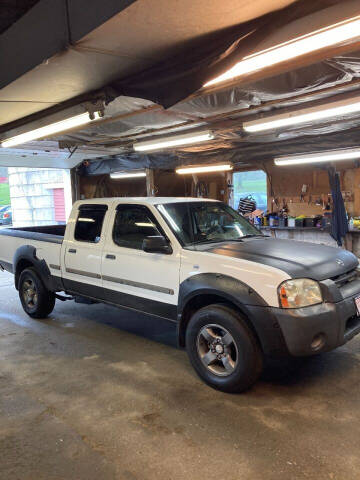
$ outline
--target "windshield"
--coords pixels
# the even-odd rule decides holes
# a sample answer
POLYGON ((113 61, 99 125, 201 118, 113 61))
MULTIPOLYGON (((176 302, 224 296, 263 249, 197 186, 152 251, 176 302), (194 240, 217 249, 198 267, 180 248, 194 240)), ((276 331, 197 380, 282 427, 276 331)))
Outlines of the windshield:
POLYGON ((250 236, 258 236, 262 234, 243 217, 223 202, 196 202, 174 203, 157 205, 158 209, 168 224, 183 246, 188 246, 203 243, 230 241, 235 241, 250 236))

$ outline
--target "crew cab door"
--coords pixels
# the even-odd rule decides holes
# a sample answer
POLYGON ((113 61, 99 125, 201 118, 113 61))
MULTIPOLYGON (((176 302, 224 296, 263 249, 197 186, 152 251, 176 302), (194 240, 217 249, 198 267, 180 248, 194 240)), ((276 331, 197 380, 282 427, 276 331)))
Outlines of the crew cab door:
POLYGON ((172 242, 172 254, 148 253, 142 250, 143 241, 147 236, 164 235, 170 242, 168 234, 160 225, 153 212, 145 204, 114 204, 114 209, 109 221, 108 233, 102 257, 102 269, 104 294, 109 302, 119 304, 152 314, 167 318, 176 318, 179 284, 180 258, 180 245, 172 242))
POLYGON ((68 226, 68 230, 63 246, 63 282, 66 290, 76 293, 101 299, 102 291, 101 266, 102 251, 105 241, 105 222, 108 209, 108 205, 104 204, 81 204, 76 215, 68 226))

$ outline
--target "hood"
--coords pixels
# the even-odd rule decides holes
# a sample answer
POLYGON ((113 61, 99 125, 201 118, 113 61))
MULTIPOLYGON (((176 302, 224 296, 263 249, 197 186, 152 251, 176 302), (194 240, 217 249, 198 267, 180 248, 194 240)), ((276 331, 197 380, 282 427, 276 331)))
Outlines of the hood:
POLYGON ((356 268, 359 263, 357 257, 348 251, 337 248, 311 243, 269 238, 253 237, 240 242, 225 242, 220 244, 209 246, 206 251, 220 255, 247 260, 266 265, 279 269, 285 272, 292 278, 311 278, 318 281, 338 276, 356 268))

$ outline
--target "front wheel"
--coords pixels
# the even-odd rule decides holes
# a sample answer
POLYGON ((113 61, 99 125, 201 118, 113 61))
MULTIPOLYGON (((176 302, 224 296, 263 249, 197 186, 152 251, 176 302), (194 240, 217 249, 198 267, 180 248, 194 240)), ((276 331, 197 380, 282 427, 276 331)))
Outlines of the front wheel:
POLYGON ((21 273, 19 280, 19 296, 24 310, 30 317, 39 319, 46 318, 54 309, 56 299, 54 293, 47 290, 42 281, 34 269, 28 268, 21 273))
POLYGON ((198 374, 207 384, 216 389, 226 392, 242 392, 251 387, 257 380, 262 370, 263 355, 257 340, 241 315, 235 310, 225 305, 215 304, 199 309, 191 318, 186 333, 186 346, 191 363, 198 374))

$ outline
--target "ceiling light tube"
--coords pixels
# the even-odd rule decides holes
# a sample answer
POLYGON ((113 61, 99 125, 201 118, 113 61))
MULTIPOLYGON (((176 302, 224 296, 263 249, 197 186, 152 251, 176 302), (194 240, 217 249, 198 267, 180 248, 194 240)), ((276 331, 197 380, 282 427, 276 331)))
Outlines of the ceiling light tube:
POLYGON ((146 172, 112 172, 114 173, 110 173, 110 178, 112 179, 116 179, 135 178, 146 177, 146 172))
POLYGON ((229 171, 233 169, 232 165, 228 164, 224 164, 222 165, 203 166, 185 167, 177 169, 176 168, 176 173, 179 174, 189 174, 204 173, 208 173, 224 171, 229 171))
POLYGON ((243 123, 243 128, 246 132, 253 133, 261 131, 265 131, 275 129, 323 120, 336 117, 340 117, 355 113, 360 112, 360 95, 346 100, 342 100, 314 107, 311 107, 288 113, 280 114, 243 123))
POLYGON ((279 166, 292 165, 296 165, 313 163, 324 162, 331 162, 343 160, 351 160, 360 159, 360 148, 349 149, 328 151, 321 152, 308 154, 296 155, 287 157, 283 157, 275 158, 274 161, 275 165, 279 166))
POLYGON ((215 136, 209 131, 203 131, 201 132, 197 132, 163 138, 141 142, 135 143, 133 147, 135 151, 150 151, 154 150, 186 145, 212 140, 215 136))
POLYGON ((86 112, 42 127, 20 134, 8 139, 1 141, 1 147, 6 148, 11 147, 29 142, 37 139, 50 137, 55 134, 63 132, 89 123, 100 118, 100 112, 94 112, 94 118, 90 120, 90 116, 88 112, 86 112))
POLYGON ((266 68, 295 58, 306 54, 354 40, 360 36, 360 15, 347 20, 334 24, 267 49, 245 57, 231 68, 223 74, 208 82, 203 86, 206 87, 266 68))

